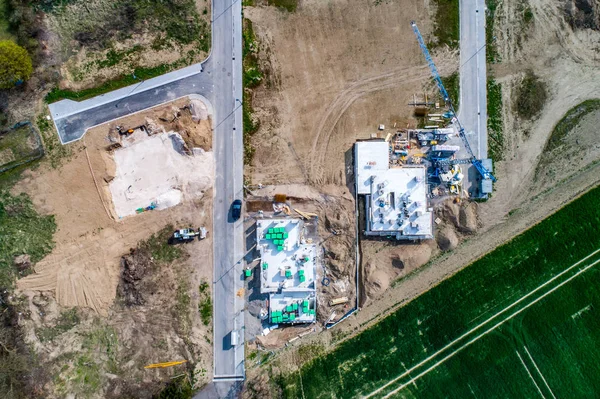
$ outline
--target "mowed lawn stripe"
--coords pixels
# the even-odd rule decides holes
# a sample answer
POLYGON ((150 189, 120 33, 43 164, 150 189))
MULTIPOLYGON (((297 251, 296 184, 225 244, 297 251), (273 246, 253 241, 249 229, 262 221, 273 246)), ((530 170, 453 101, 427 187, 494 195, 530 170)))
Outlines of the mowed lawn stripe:
MULTIPOLYGON (((336 398, 355 397, 372 392, 414 365, 422 361, 486 319, 503 309, 600 247, 600 188, 595 188, 548 218, 422 295, 364 332, 342 343, 333 351, 303 366, 302 381, 305 398, 336 398), (342 387, 340 383, 340 372, 344 382, 342 387)), ((284 397, 302 397, 298 372, 279 378, 284 397)))

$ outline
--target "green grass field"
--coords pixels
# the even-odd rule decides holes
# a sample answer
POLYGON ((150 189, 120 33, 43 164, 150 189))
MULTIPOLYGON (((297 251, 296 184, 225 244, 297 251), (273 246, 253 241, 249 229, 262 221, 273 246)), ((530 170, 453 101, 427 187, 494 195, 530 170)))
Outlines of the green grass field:
POLYGON ((550 217, 411 302, 361 334, 342 343, 333 351, 308 363, 297 373, 282 376, 278 380, 285 397, 312 398, 379 397, 459 398, 472 397, 589 397, 594 392, 600 392, 599 367, 594 364, 600 354, 600 323, 597 313, 600 308, 599 277, 597 269, 600 265, 600 188, 596 188, 550 217))

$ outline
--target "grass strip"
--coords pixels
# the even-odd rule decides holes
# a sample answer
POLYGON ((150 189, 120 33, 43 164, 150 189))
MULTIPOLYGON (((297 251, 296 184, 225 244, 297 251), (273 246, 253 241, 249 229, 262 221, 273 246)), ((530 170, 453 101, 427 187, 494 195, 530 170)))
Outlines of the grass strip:
POLYGON ((564 139, 569 133, 572 130, 580 123, 581 119, 587 115, 600 109, 600 99, 594 99, 585 101, 570 109, 560 121, 555 126, 544 148, 544 152, 547 153, 561 146, 564 139))
POLYGON ((495 41, 494 29, 495 21, 495 14, 497 6, 496 0, 486 0, 486 6, 487 10, 486 15, 486 58, 488 63, 496 63, 501 61, 497 48, 495 41))
POLYGON ((459 74, 460 73, 456 72, 451 75, 441 78, 444 86, 450 98, 455 109, 458 110, 459 106, 459 99, 460 81, 459 74))
POLYGON ((437 41, 428 45, 432 48, 447 46, 451 49, 459 49, 460 20, 459 17, 459 0, 434 0, 436 7, 436 11, 434 19, 434 25, 435 27, 433 33, 437 40, 437 41))
POLYGON ((502 98, 501 85, 492 78, 488 76, 487 85, 487 109, 488 119, 487 124, 489 141, 488 144, 488 155, 495 163, 503 159, 504 153, 505 141, 503 133, 502 106, 502 98))
POLYGON ((517 88, 516 93, 515 112, 523 119, 530 120, 538 116, 545 105, 548 95, 547 84, 537 76, 532 70, 528 70, 520 84, 517 88))
POLYGON ((181 66, 179 62, 171 64, 164 64, 156 67, 148 68, 136 68, 132 75, 123 75, 115 79, 107 81, 99 86, 79 91, 64 90, 57 88, 52 89, 45 97, 46 103, 52 103, 60 100, 67 99, 81 101, 125 87, 135 84, 138 84, 145 80, 162 75, 175 69, 181 66))
POLYGON ((259 64, 258 51, 259 53, 259 45, 254 31, 252 22, 248 19, 243 19, 243 87, 244 85, 243 94, 242 106, 243 114, 243 131, 244 153, 244 164, 247 165, 251 164, 256 149, 252 145, 251 141, 253 134, 257 132, 260 126, 260 122, 253 116, 254 111, 252 104, 252 90, 260 85, 263 80, 263 74, 259 64))
POLYGON ((268 0, 268 4, 285 10, 288 12, 295 12, 297 8, 298 4, 298 0, 268 0))
POLYGON ((278 382, 285 398, 296 398, 353 397, 367 394, 393 379, 408 368, 420 362, 472 328, 533 290, 600 247, 600 236, 598 229, 600 222, 600 188, 595 188, 546 219, 480 259, 452 277, 418 297, 383 320, 355 337, 343 342, 331 352, 315 358, 304 365, 299 372, 279 376, 278 382))
POLYGON ((31 270, 18 271, 14 265, 14 257, 27 254, 33 264, 44 258, 54 248, 53 235, 56 230, 56 224, 53 216, 43 216, 37 213, 29 197, 24 194, 14 196, 4 190, 0 195, 0 288, 4 289, 12 287, 15 277, 25 274, 31 270))

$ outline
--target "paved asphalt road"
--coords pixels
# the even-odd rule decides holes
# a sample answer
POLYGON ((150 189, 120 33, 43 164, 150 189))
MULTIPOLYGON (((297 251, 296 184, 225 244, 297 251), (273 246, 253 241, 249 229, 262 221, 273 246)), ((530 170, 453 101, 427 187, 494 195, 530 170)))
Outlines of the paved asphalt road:
POLYGON ((485 31, 485 0, 460 0, 460 99, 458 116, 467 134, 468 139, 476 158, 481 159, 487 158, 487 111, 485 31))
POLYGON ((50 105, 50 110, 62 142, 66 143, 81 139, 88 128, 186 96, 199 96, 208 101, 213 113, 214 127, 214 153, 216 162, 213 212, 214 268, 213 298, 214 302, 214 381, 210 392, 201 393, 200 397, 221 397, 230 396, 245 376, 243 334, 244 327, 243 300, 235 294, 243 285, 243 220, 230 221, 230 205, 235 198, 242 198, 243 182, 242 78, 242 8, 240 0, 219 0, 213 2, 212 49, 209 58, 204 62, 82 102, 62 101, 50 105), (240 331, 240 345, 231 346, 231 334, 233 330, 240 331))
MULTIPOLYGON (((460 0, 460 93, 458 117, 465 130, 466 137, 476 158, 481 159, 487 158, 487 91, 485 35, 485 0, 460 0)), ((469 194, 476 197, 480 195, 481 176, 473 165, 461 165, 465 176, 463 187, 469 194)), ((457 159, 467 159, 469 155, 460 139, 456 136, 446 144, 460 145, 461 149, 457 155, 457 159)))

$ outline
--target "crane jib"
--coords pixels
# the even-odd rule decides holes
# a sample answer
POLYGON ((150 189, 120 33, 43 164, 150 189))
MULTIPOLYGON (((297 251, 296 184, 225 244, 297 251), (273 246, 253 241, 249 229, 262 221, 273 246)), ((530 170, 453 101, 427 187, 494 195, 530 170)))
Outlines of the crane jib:
POLYGON ((429 66, 432 75, 444 100, 448 106, 455 119, 458 129, 459 135, 462 140, 469 155, 469 159, 484 179, 491 179, 494 183, 497 179, 485 168, 480 160, 476 159, 469 143, 467 139, 463 128, 457 116, 451 100, 445 88, 431 56, 416 24, 413 20, 411 23, 412 28, 424 56, 429 66))

